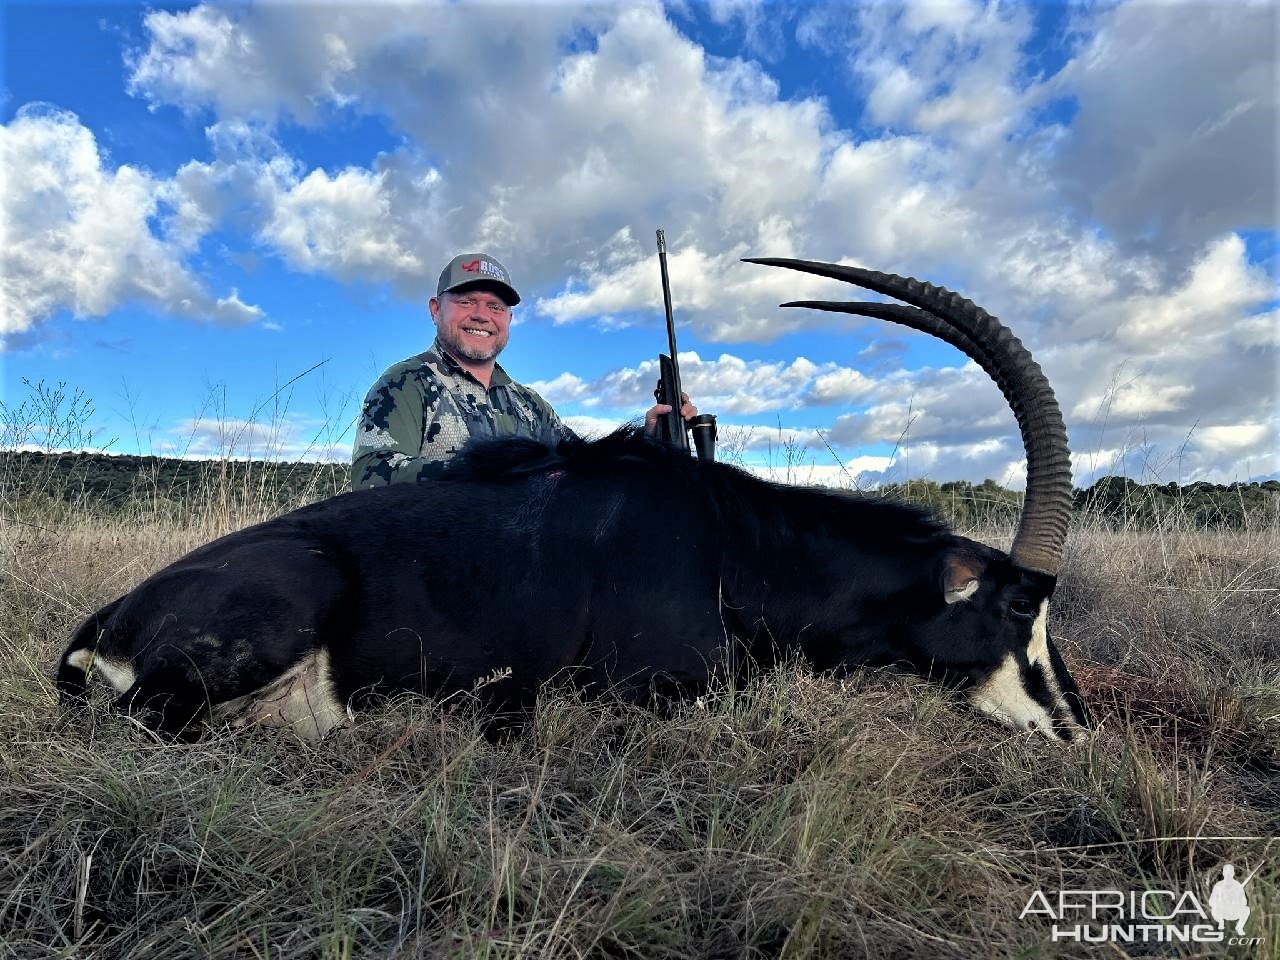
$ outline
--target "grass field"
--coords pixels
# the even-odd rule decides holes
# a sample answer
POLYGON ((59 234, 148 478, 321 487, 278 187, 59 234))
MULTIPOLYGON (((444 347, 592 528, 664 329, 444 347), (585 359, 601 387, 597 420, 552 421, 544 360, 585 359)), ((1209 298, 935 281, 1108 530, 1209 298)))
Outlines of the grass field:
MULTIPOLYGON (((216 733, 195 746, 163 745, 122 717, 96 712, 85 722, 61 721, 49 675, 78 620, 194 546, 269 513, 263 501, 234 490, 163 510, 143 499, 108 517, 50 501, 6 501, 0 527, 0 957, 898 957, 1223 956, 1280 959, 1280 531, 1273 520, 1230 532, 1197 529, 1174 514, 1141 531, 1078 519, 1053 609, 1052 627, 1095 715, 1091 739, 1070 749, 1013 735, 965 712, 952 693, 889 670, 816 677, 799 662, 661 714, 549 691, 528 728, 501 744, 487 742, 468 704, 401 699, 314 747, 269 729, 216 733), (1092 947, 1050 939, 1054 921, 1039 911, 1020 916, 1038 889, 1056 907, 1059 890, 1192 891, 1204 906, 1225 862, 1249 880, 1248 945, 1141 942, 1092 947)), ((1006 547, 1010 531, 984 530, 979 537, 1006 547)))

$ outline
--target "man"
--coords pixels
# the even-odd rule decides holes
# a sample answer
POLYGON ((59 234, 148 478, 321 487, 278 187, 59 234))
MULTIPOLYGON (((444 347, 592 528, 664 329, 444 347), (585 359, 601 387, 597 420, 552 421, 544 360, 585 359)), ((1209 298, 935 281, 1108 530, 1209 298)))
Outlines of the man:
MULTIPOLYGON (((357 423, 351 475, 352 490, 399 482, 414 482, 439 476, 467 441, 474 438, 524 437, 550 444, 575 436, 542 396, 511 379, 496 360, 510 338, 511 310, 521 300, 504 265, 483 253, 457 255, 444 268, 429 307, 436 330, 436 339, 428 351, 394 365, 381 375, 367 394, 357 423)), ((645 413, 645 432, 655 435, 659 416, 672 408, 660 403, 645 413)), ((681 413, 688 419, 698 413, 685 395, 681 413)))

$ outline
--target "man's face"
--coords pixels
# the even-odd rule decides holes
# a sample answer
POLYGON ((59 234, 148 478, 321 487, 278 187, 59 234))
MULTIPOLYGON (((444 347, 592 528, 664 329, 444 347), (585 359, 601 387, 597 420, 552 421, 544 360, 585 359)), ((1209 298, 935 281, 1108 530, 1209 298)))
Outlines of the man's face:
POLYGON ((494 360, 508 343, 511 318, 511 310, 497 294, 486 290, 464 290, 459 292, 447 292, 430 300, 429 306, 441 345, 456 358, 478 361, 494 360))

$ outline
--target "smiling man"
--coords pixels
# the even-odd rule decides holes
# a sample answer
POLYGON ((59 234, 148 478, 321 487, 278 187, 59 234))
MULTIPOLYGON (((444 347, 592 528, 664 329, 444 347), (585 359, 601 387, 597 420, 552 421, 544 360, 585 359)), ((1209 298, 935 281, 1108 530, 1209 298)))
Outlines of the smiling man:
MULTIPOLYGON (((512 308, 521 301, 505 266, 486 253, 456 255, 444 268, 429 307, 436 330, 436 340, 426 352, 395 364, 381 375, 367 394, 357 423, 351 475, 353 490, 393 483, 414 482, 439 476, 469 439, 521 437, 552 444, 575 436, 546 401, 533 390, 513 380, 496 361, 509 339, 512 308)), ((655 433, 658 416, 671 408, 657 404, 645 414, 646 432, 655 433)), ((697 414, 687 397, 681 412, 687 418, 697 414)))

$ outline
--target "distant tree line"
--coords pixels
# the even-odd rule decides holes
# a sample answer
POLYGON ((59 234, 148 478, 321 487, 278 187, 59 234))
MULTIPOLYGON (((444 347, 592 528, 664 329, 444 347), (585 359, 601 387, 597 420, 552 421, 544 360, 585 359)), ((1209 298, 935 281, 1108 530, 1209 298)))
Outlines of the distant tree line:
MULTIPOLYGON (((7 502, 34 497, 58 500, 92 510, 109 512, 145 501, 161 508, 196 498, 234 495, 266 507, 284 510, 348 490, 347 464, 221 460, 182 460, 148 456, 0 451, 0 500, 7 502)), ((1074 509, 1119 527, 1152 527, 1176 517, 1202 527, 1241 527, 1251 524, 1271 524, 1280 519, 1280 482, 1217 484, 1140 484, 1126 477, 1109 476, 1074 492, 1074 509)), ((1015 523, 1021 509, 1023 495, 987 479, 981 482, 916 480, 883 486, 875 494, 926 506, 959 529, 999 526, 1015 523)))
POLYGON ((976 527, 1005 526, 1016 522, 1022 507, 1022 493, 1001 487, 993 480, 987 479, 977 485, 966 481, 949 481, 940 483, 930 480, 914 480, 881 486, 875 493, 886 498, 900 500, 925 506, 959 530, 976 527))
POLYGON ((56 500, 101 512, 112 512, 144 501, 162 508, 167 503, 177 504, 199 498, 235 496, 240 502, 251 501, 264 507, 283 510, 349 490, 348 464, 222 460, 184 460, 150 456, 2 451, 0 455, 0 494, 5 502, 35 497, 56 500))
MULTIPOLYGON (((1155 527, 1174 518, 1204 528, 1240 528, 1252 524, 1275 524, 1280 518, 1280 481, 1271 480, 1260 483, 1215 484, 1201 481, 1189 484, 1140 484, 1128 477, 1108 476, 1073 492, 1073 510, 1118 528, 1133 527, 1155 527)), ((1023 493, 1005 489, 989 478, 976 485, 965 481, 936 482, 921 479, 882 487, 878 494, 927 506, 958 528, 1007 525, 1016 521, 1021 509, 1023 493)))
POLYGON ((1274 523, 1280 514, 1280 481, 1273 480, 1257 483, 1214 484, 1202 481, 1181 485, 1175 483, 1140 485, 1128 477, 1108 476, 1100 479, 1087 489, 1075 492, 1075 507, 1108 519, 1115 525, 1154 526, 1171 516, 1183 516, 1198 526, 1238 528, 1251 523, 1274 523))

